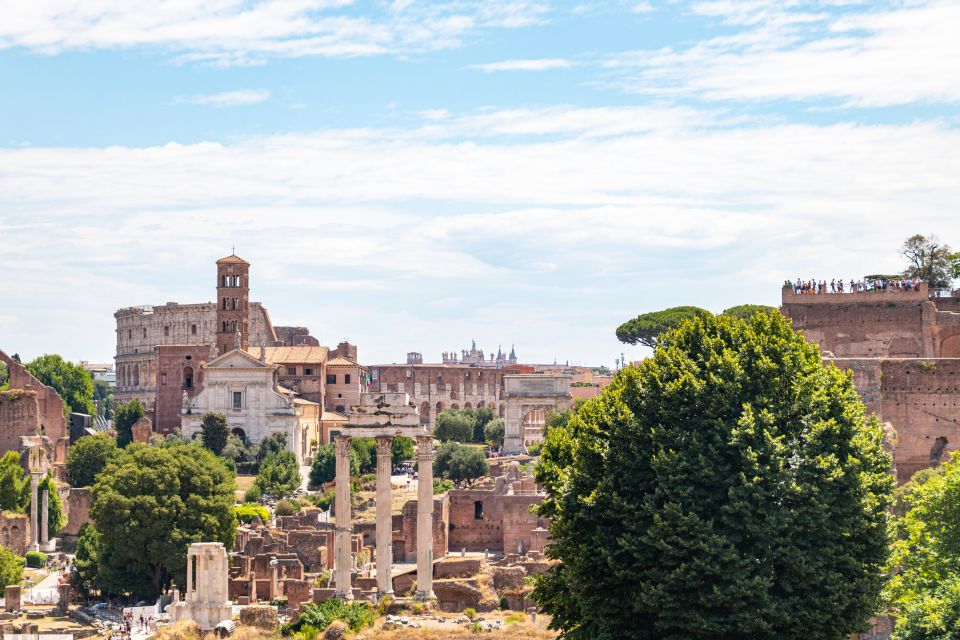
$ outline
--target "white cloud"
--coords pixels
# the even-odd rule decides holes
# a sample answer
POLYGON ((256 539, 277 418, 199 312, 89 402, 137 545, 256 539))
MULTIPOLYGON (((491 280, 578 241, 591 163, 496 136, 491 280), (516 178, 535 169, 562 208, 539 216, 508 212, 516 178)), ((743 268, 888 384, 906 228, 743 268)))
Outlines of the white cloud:
POLYGON ((540 59, 513 59, 490 63, 471 65, 471 68, 477 69, 487 73, 507 71, 542 71, 560 69, 567 69, 574 65, 568 60, 560 58, 544 58, 540 59))
POLYGON ((960 38, 956 37, 954 26, 960 22, 960 4, 950 0, 874 3, 857 11, 827 12, 830 5, 852 4, 804 0, 785 3, 778 0, 719 0, 694 4, 694 12, 714 18, 737 30, 730 34, 695 43, 691 47, 629 52, 613 56, 605 65, 616 72, 619 86, 635 92, 666 96, 693 96, 708 100, 801 100, 834 99, 851 106, 874 107, 924 103, 951 103, 960 101, 960 38))
POLYGON ((549 7, 529 0, 460 0, 445 2, 395 2, 391 6, 374 8, 369 15, 360 14, 349 0, 217 0, 213 2, 195 2, 188 0, 86 0, 80 3, 69 0, 0 0, 0 48, 21 47, 53 55, 62 51, 113 48, 158 47, 174 52, 178 60, 223 65, 259 64, 269 57, 327 56, 344 57, 410 53, 448 48, 485 29, 527 26, 544 20, 549 7))
POLYGON ((245 89, 218 93, 177 98, 177 102, 184 102, 199 105, 218 107, 242 106, 260 103, 267 101, 270 97, 270 91, 263 89, 245 89))

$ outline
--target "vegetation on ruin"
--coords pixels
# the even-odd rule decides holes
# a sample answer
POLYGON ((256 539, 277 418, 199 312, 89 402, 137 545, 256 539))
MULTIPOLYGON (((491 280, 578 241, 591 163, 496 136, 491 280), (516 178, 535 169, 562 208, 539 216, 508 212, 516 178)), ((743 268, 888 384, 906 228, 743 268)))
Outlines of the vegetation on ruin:
POLYGON ((160 447, 133 444, 124 449, 98 476, 93 488, 93 501, 90 514, 96 526, 81 537, 87 558, 96 558, 89 567, 84 588, 94 587, 106 593, 150 597, 155 596, 174 582, 182 588, 185 584, 186 550, 192 542, 222 542, 229 549, 233 545, 236 526, 234 511, 234 475, 219 458, 197 443, 171 441, 160 447))
POLYGON ((0 391, 3 391, 7 389, 9 385, 9 370, 7 366, 4 362, 0 362, 0 391))
POLYGON ((775 313, 760 313, 747 320, 706 314, 659 336, 659 345, 650 359, 621 371, 600 396, 583 405, 564 427, 550 429, 535 474, 549 494, 537 511, 551 520, 548 556, 561 562, 537 580, 534 595, 563 637, 596 640, 628 637, 641 639, 794 638, 841 639, 862 628, 878 607, 887 556, 887 512, 894 486, 881 426, 875 418, 868 418, 849 375, 823 363, 817 348, 792 331, 789 320, 775 313))
POLYGON ((291 494, 300 487, 302 481, 298 462, 294 453, 285 450, 283 451, 269 454, 262 462, 255 483, 263 495, 282 496, 291 494))
POLYGON ((17 555, 4 547, 0 547, 0 589, 4 589, 6 586, 11 585, 19 584, 22 579, 25 563, 25 559, 17 555))
POLYGON ((309 627, 319 632, 326 630, 333 622, 339 620, 344 622, 350 630, 356 632, 366 627, 373 626, 375 619, 375 613, 371 605, 365 602, 352 602, 348 603, 341 600, 332 598, 317 604, 309 604, 302 606, 297 620, 282 626, 281 631, 283 635, 290 635, 298 633, 305 627, 309 627))
POLYGON ((69 448, 66 463, 67 480, 73 487, 85 487, 93 485, 97 474, 101 472, 120 452, 114 439, 106 435, 98 434, 82 437, 69 448))
POLYGON ((201 439, 203 446, 210 450, 216 455, 221 455, 227 443, 230 433, 226 417, 220 413, 211 413, 204 414, 201 420, 201 439))
POLYGON ((125 403, 121 403, 116 409, 113 423, 113 427, 116 433, 116 439, 119 447, 125 447, 132 442, 132 428, 135 423, 146 414, 141 402, 137 397, 125 403))
POLYGON ((890 568, 891 578, 887 591, 892 613, 897 619, 894 640, 937 640, 960 637, 960 524, 960 454, 954 453, 950 460, 937 468, 919 473, 897 491, 897 509, 901 515, 896 520, 890 568))
POLYGON ((907 277, 919 279, 927 283, 930 289, 945 289, 950 288, 954 280, 960 277, 960 253, 954 253, 950 246, 945 244, 935 235, 924 236, 920 234, 915 234, 905 240, 901 248, 901 253, 908 262, 908 266, 903 275, 907 277))
POLYGON ((277 516, 290 516, 295 514, 298 510, 290 500, 284 499, 278 501, 274 510, 277 516))
POLYGON ((269 510, 264 506, 254 503, 247 503, 239 505, 235 508, 235 512, 238 522, 243 523, 248 523, 258 516, 263 523, 268 523, 270 516, 269 510))
POLYGON ((471 482, 486 475, 488 468, 483 450, 477 446, 462 445, 457 442, 445 442, 437 450, 434 462, 434 475, 438 478, 444 478, 451 481, 457 486, 471 482))
POLYGON ((24 485, 30 486, 21 465, 20 455, 14 451, 7 451, 0 459, 0 511, 20 511, 24 485))
MULTIPOLYGON (((66 524, 67 518, 54 480, 50 474, 40 479, 38 487, 38 500, 42 497, 44 491, 48 491, 48 531, 50 538, 55 537, 66 524)), ((21 506, 20 510, 26 513, 30 512, 31 491, 29 479, 25 476, 21 497, 21 506)), ((41 525, 42 514, 38 513, 36 525, 38 532, 41 525)))
POLYGON ((66 414, 74 412, 96 416, 97 412, 93 400, 93 384, 91 376, 81 365, 72 363, 55 354, 48 354, 39 357, 26 364, 26 369, 42 383, 55 389, 64 401, 66 414))

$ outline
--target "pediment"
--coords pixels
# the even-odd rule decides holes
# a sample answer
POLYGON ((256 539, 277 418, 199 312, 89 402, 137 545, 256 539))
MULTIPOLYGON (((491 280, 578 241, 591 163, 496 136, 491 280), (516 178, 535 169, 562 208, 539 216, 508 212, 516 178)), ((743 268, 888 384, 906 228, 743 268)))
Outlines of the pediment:
POLYGON ((204 365, 205 369, 253 368, 266 369, 271 369, 275 366, 268 363, 260 362, 257 358, 242 350, 235 349, 210 361, 204 365))

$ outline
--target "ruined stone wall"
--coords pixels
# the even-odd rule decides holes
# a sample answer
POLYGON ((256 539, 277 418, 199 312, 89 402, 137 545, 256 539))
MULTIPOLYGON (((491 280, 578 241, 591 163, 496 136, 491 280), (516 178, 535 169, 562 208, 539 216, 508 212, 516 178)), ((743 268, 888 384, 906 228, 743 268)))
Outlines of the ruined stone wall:
POLYGON ((87 487, 82 488, 67 488, 59 491, 60 498, 67 514, 67 524, 61 531, 59 535, 64 539, 77 537, 83 525, 92 522, 89 512, 92 505, 92 491, 87 487))
MULTIPOLYGON (((926 355, 923 337, 923 300, 908 299, 901 301, 838 302, 834 304, 785 303, 781 310, 792 322, 794 329, 801 331, 807 339, 820 345, 821 351, 828 351, 837 357, 920 357, 926 355)), ((815 298, 819 296, 794 296, 803 299, 815 298)))
MULTIPOLYGON (((55 463, 65 463, 66 447, 60 444, 61 440, 70 438, 65 412, 64 402, 56 390, 43 384, 28 371, 24 365, 15 361, 0 349, 0 360, 6 364, 9 370, 10 380, 9 389, 14 390, 19 389, 34 392, 36 399, 39 424, 43 430, 44 435, 50 439, 56 448, 55 463)), ((35 431, 19 435, 37 435, 35 431)), ((3 420, 0 418, 0 430, 3 430, 3 420)), ((18 450, 17 446, 12 450, 18 450)))
POLYGON ((520 548, 524 552, 542 549, 542 541, 537 540, 534 529, 546 529, 547 522, 539 518, 529 510, 534 505, 543 501, 543 495, 521 496, 504 496, 503 513, 503 547, 504 553, 520 553, 520 548))
POLYGON ((491 408, 498 417, 505 417, 506 402, 503 398, 503 369, 465 365, 379 365, 370 367, 373 378, 372 391, 387 392, 404 392, 410 394, 412 400, 420 409, 421 423, 434 428, 437 414, 447 408, 459 409, 485 407, 491 408))
POLYGON ((919 469, 931 467, 946 459, 949 453, 960 447, 960 359, 834 359, 834 363, 839 367, 853 371, 854 381, 868 410, 892 426, 896 433, 894 451, 898 482, 905 482, 919 469))
POLYGON ((3 512, 0 516, 0 546, 10 550, 18 555, 23 556, 26 552, 30 536, 29 527, 29 518, 27 514, 3 512))
POLYGON ((475 490, 455 490, 450 492, 450 548, 454 554, 464 548, 469 551, 503 550, 504 528, 503 496, 496 494, 490 489, 479 489, 475 490), (477 503, 479 504, 481 518, 477 518, 477 503))
POLYGON ((40 432, 40 415, 36 392, 16 389, 0 393, 0 454, 10 451, 20 452, 20 437, 25 436, 37 436, 40 432))
MULTIPOLYGON (((397 553, 395 561, 405 558, 405 562, 416 562, 417 518, 417 500, 411 500, 406 503, 402 510, 402 518, 399 532, 401 535, 399 541, 395 536, 394 549, 397 553), (399 543, 402 539, 402 553, 399 543)), ((433 559, 439 559, 447 556, 449 545, 450 502, 447 495, 434 496, 433 519, 433 559)))

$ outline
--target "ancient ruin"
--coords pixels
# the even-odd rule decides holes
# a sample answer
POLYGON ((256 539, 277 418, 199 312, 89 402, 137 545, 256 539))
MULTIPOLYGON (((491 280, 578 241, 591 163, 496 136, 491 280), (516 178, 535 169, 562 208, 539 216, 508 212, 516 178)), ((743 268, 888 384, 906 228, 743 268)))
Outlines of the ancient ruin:
POLYGON ((173 622, 184 620, 194 620, 202 630, 212 630, 218 623, 232 618, 232 604, 229 600, 229 589, 228 585, 229 567, 227 553, 222 543, 192 543, 188 550, 187 557, 186 589, 183 601, 171 604, 167 609, 173 622))

